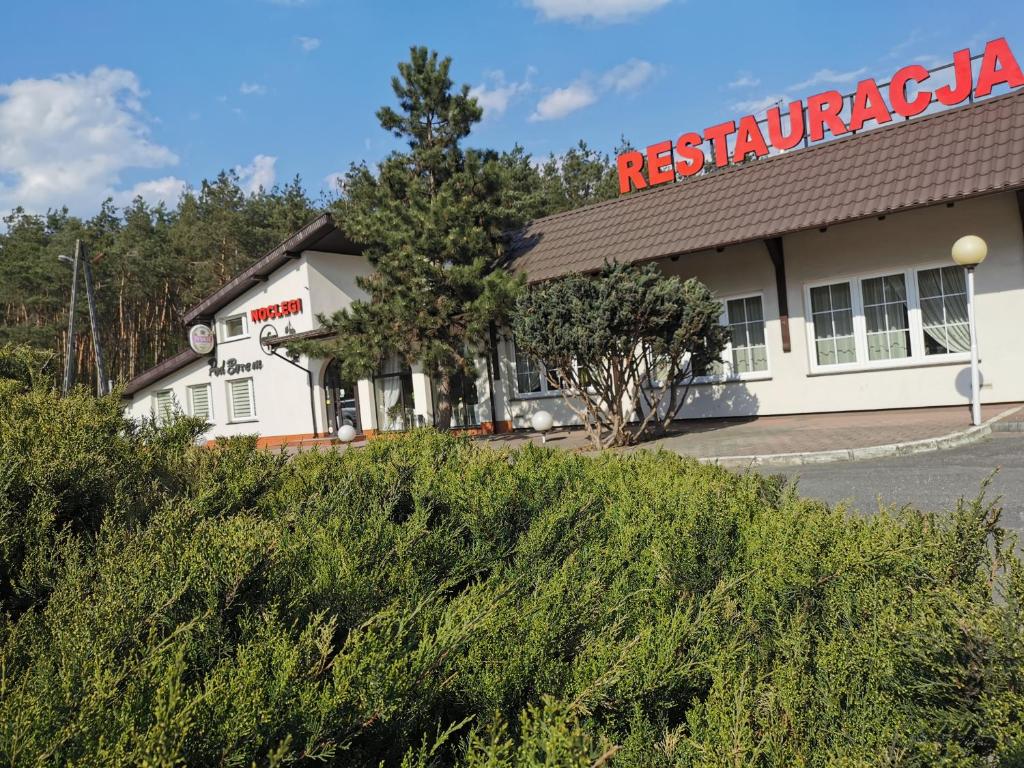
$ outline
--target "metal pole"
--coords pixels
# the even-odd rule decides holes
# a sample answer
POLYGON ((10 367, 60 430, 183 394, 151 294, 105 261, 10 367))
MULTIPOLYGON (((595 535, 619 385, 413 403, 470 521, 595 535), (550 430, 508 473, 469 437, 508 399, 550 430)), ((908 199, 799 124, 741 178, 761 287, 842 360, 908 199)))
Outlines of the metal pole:
POLYGON ((70 301, 68 332, 65 367, 62 392, 65 396, 69 393, 71 388, 74 368, 75 312, 77 293, 77 282, 80 251, 80 241, 76 240, 70 301))
POLYGON ((972 400, 971 412, 973 426, 979 426, 981 422, 980 389, 980 377, 974 301, 974 267, 967 267, 967 292, 971 355, 971 378, 972 400))
POLYGON ((93 286, 90 262, 87 254, 83 248, 83 258, 82 263, 88 303, 91 332, 93 344, 97 386, 97 395, 101 397, 107 393, 106 380, 102 350, 99 332, 98 314, 93 286))

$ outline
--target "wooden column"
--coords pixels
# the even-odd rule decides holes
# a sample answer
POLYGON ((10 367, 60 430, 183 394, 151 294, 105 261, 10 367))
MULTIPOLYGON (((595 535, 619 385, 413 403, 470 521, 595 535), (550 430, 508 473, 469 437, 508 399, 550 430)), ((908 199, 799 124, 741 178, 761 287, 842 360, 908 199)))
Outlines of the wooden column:
POLYGON ((782 340, 783 352, 791 352, 791 341, 789 324, 788 294, 785 273, 785 264, 782 237, 766 238, 764 241, 772 261, 775 273, 778 305, 782 340))

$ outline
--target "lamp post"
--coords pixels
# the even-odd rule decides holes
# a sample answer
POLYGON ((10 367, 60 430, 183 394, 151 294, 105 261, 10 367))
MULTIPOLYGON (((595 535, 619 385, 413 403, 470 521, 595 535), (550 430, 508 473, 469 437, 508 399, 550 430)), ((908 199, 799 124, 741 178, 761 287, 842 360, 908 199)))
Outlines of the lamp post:
MULTIPOLYGON (((58 260, 73 265, 73 278, 69 327, 69 350, 73 351, 71 347, 73 340, 73 325, 77 286, 78 265, 81 259, 86 289, 97 381, 97 395, 101 397, 108 392, 106 376, 101 344, 99 336, 99 325, 97 309, 90 264, 80 240, 76 240, 74 259, 64 255, 59 255, 58 260)), ((65 373, 65 395, 70 389, 70 367, 66 366, 65 373)))
POLYGON ((74 341, 75 311, 77 295, 77 291, 79 256, 79 246, 76 240, 75 256, 73 260, 66 256, 58 256, 59 260, 72 264, 73 272, 70 301, 66 355, 62 392, 65 396, 69 393, 73 376, 74 360, 74 341))
POLYGON ((966 269, 968 319, 970 336, 971 370, 972 424, 977 427, 981 422, 980 391, 980 380, 974 299, 974 272, 976 267, 983 262, 987 255, 987 244, 983 239, 975 235, 967 235, 958 239, 952 246, 952 257, 955 262, 966 269))

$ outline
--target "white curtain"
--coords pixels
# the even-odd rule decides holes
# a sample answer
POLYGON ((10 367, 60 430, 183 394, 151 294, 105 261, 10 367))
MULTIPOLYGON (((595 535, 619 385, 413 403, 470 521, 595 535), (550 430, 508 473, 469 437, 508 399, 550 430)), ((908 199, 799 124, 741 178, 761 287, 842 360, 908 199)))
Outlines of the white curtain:
POLYGON ((380 430, 385 431, 403 430, 406 426, 402 406, 402 388, 401 363, 397 357, 390 357, 383 365, 379 375, 375 381, 378 425, 380 430))
POLYGON ((926 335, 950 352, 964 352, 970 350, 970 334, 969 330, 965 281, 962 268, 954 267, 950 268, 923 271, 919 274, 921 301, 922 321, 926 335))

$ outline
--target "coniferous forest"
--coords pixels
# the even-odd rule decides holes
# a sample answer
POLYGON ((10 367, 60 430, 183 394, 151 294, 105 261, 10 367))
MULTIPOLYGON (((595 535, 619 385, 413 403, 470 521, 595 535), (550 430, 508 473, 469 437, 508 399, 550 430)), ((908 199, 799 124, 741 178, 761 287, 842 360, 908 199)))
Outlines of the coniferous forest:
MULTIPOLYGON (((56 257, 73 254, 75 239, 84 241, 94 277, 107 375, 116 382, 126 381, 186 346, 181 317, 187 309, 317 215, 336 208, 337 194, 311 196, 298 177, 274 188, 245 192, 235 171, 228 171, 185 191, 174 205, 150 204, 139 197, 122 209, 107 200, 91 218, 76 217, 64 209, 35 214, 17 208, 4 217, 0 233, 0 343, 18 343, 53 352, 52 370, 63 370, 67 333, 71 270, 56 257)), ((562 155, 539 162, 518 148, 500 155, 505 185, 518 199, 524 220, 615 197, 617 190, 613 165, 608 155, 591 149, 582 142, 562 155)), ((85 291, 80 284, 75 339, 76 382, 95 383, 85 291)))

